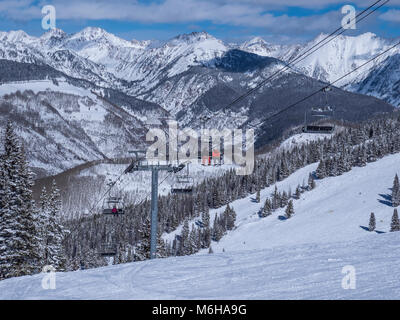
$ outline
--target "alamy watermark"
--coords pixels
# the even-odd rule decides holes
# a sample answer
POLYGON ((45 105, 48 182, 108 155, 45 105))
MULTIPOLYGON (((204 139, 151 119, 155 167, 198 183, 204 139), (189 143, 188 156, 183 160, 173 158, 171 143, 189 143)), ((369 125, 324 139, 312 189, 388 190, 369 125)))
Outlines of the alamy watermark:
POLYGON ((343 289, 347 290, 350 289, 356 289, 356 270, 354 266, 350 265, 347 265, 342 268, 342 274, 346 274, 345 275, 342 280, 341 284, 343 289))
POLYGON ((44 30, 55 29, 56 27, 56 10, 54 6, 52 5, 47 5, 42 8, 42 13, 44 16, 42 19, 42 27, 44 30))
POLYGON ((146 136, 146 141, 154 143, 146 150, 146 159, 158 162, 167 162, 167 153, 169 163, 180 162, 192 162, 190 163, 200 162, 203 164, 210 164, 218 162, 225 164, 235 164, 239 166, 235 169, 237 175, 248 175, 252 173, 254 168, 254 130, 248 129, 244 133, 242 129, 225 129, 221 131, 216 129, 202 129, 200 135, 194 130, 190 128, 178 129, 178 125, 176 121, 168 121, 168 133, 158 128, 154 128, 149 130, 146 136))
POLYGON ((342 7, 341 12, 345 15, 342 19, 341 24, 343 29, 356 29, 356 10, 354 6, 350 5, 346 5, 342 7))
POLYGON ((44 276, 42 279, 41 284, 43 289, 46 290, 55 290, 56 288, 56 269, 51 265, 47 265, 43 267, 42 272, 43 274, 44 272, 44 276))

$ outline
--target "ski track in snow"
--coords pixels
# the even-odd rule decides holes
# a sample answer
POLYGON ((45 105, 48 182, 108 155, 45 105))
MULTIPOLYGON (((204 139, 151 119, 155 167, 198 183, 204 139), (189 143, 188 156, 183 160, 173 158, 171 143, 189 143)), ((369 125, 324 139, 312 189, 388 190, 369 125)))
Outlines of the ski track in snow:
POLYGON ((53 290, 44 290, 41 286, 42 274, 0 281, 0 299, 7 299, 400 299, 400 272, 399 259, 400 249, 398 245, 399 237, 397 233, 378 235, 373 239, 325 244, 311 244, 260 250, 254 250, 204 255, 198 255, 139 262, 88 270, 64 273, 57 273, 57 288, 53 290), (356 288, 345 290, 341 285, 343 277, 342 268, 347 265, 353 265, 356 270, 356 288))
MULTIPOLYGON (((253 202, 254 195, 236 201, 231 204, 237 212, 236 228, 223 237, 219 243, 211 243, 215 254, 206 254, 206 250, 190 256, 144 261, 65 273, 57 273, 57 289, 44 291, 41 286, 43 274, 8 279, 0 282, 0 299, 400 299, 400 259, 399 232, 388 233, 393 208, 380 201, 380 195, 389 192, 394 175, 399 169, 400 154, 393 154, 361 168, 355 168, 341 176, 317 180, 317 188, 302 195, 301 199, 294 201, 295 215, 289 220, 281 221, 282 208, 265 218, 259 218, 257 212, 265 199, 273 191, 274 185, 261 191, 261 204, 253 202), (342 289, 342 268, 349 265, 354 266, 356 271, 356 289, 342 289), (363 230, 360 226, 367 226, 371 210, 376 214, 378 230, 385 233, 380 234, 363 230)), ((316 168, 317 164, 312 164, 299 170, 277 185, 279 190, 286 190, 291 186, 292 190, 316 168)), ((217 213, 223 212, 224 207, 211 211, 211 219, 217 213)))

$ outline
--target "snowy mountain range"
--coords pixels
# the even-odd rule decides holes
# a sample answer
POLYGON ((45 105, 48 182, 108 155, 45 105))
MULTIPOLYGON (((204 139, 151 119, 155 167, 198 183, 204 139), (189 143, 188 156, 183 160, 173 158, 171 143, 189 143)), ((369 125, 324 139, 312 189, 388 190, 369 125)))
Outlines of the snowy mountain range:
MULTIPOLYGON (((285 45, 271 44, 259 37, 240 44, 227 44, 205 32, 196 32, 180 35, 156 47, 152 46, 152 41, 124 40, 100 28, 88 27, 79 32, 69 35, 58 29, 52 30, 37 38, 29 36, 23 31, 0 32, 0 57, 16 61, 45 63, 69 75, 92 81, 99 85, 104 85, 122 89, 126 92, 137 95, 153 90, 164 81, 184 72, 195 66, 212 65, 216 58, 220 58, 232 49, 238 49, 262 56, 273 57, 285 62, 299 57, 305 51, 324 39, 328 35, 322 34, 305 44, 285 45)), ((358 36, 350 36, 340 35, 319 50, 295 64, 296 69, 311 77, 324 81, 333 81, 366 61, 396 43, 400 39, 387 39, 381 38, 372 33, 366 33, 358 36)), ((390 63, 386 60, 400 53, 400 49, 396 48, 356 73, 345 79, 339 84, 355 92, 365 92, 362 82, 373 75, 375 69, 385 63, 390 63)), ((385 98, 396 106, 400 101, 396 98, 392 99, 377 85, 377 90, 367 92, 379 98, 385 98)), ((388 74, 389 79, 399 81, 388 74)), ((181 98, 176 96, 176 102, 181 98)))
MULTIPOLYGON (((258 147, 281 135, 286 129, 303 123, 304 112, 313 106, 323 103, 325 97, 319 94, 271 123, 266 123, 262 119, 282 108, 323 87, 323 81, 332 81, 392 45, 395 41, 380 38, 370 33, 354 37, 340 36, 321 49, 281 74, 254 94, 233 106, 225 108, 230 102, 285 66, 285 62, 300 56, 302 52, 322 39, 324 34, 303 45, 271 45, 259 37, 241 44, 227 44, 204 31, 180 35, 162 44, 151 41, 124 40, 102 29, 90 27, 74 34, 68 34, 58 29, 51 30, 40 37, 31 37, 23 31, 0 32, 0 57, 4 69, 0 74, 0 93, 7 94, 32 90, 35 95, 43 96, 54 101, 53 107, 59 112, 61 121, 76 125, 85 132, 94 144, 100 143, 101 147, 92 148, 90 153, 85 151, 74 143, 69 149, 79 161, 88 161, 103 157, 119 156, 127 141, 136 147, 144 136, 137 132, 144 132, 148 126, 145 122, 154 117, 175 117, 181 125, 199 128, 203 125, 199 119, 204 115, 212 117, 205 126, 217 128, 250 125, 259 129, 257 133, 258 147), (87 102, 118 117, 110 122, 108 116, 102 118, 97 114, 85 113, 80 100, 87 102), (79 108, 73 117, 62 112, 57 105, 63 105, 72 93, 79 108), (106 142, 109 138, 103 131, 106 122, 116 127, 115 138, 120 134, 131 138, 106 142), (118 144, 113 149, 105 144, 118 144), (134 123, 135 134, 129 131, 134 123), (129 117, 120 116, 125 111, 129 117), (84 129, 91 122, 93 127, 84 129)), ((398 67, 399 51, 394 50, 340 84, 343 88, 335 88, 329 95, 329 103, 335 107, 335 118, 353 121, 359 121, 380 113, 389 112, 400 103, 398 67), (364 95, 371 95, 391 104, 382 101, 364 95)), ((23 112, 17 100, 0 98, 2 102, 15 106, 7 109, 19 115, 20 123, 28 123, 32 129, 38 125, 23 112)), ((41 168, 54 173, 66 167, 41 168)), ((40 109, 36 106, 36 113, 44 124, 40 109)), ((62 145, 65 139, 58 135, 57 143, 62 145)), ((32 94, 24 94, 24 99, 33 99, 32 94)), ((36 153, 44 154, 39 147, 36 153)), ((47 159, 39 161, 44 165, 47 159)))

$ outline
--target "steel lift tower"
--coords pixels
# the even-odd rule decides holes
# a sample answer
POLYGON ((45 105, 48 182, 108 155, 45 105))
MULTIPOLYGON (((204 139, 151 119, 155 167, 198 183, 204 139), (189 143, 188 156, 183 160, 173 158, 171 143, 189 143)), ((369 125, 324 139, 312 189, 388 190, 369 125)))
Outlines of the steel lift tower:
POLYGON ((172 166, 171 164, 166 164, 154 163, 145 159, 146 151, 140 150, 135 150, 130 152, 135 154, 135 158, 133 161, 124 172, 125 174, 130 173, 137 171, 151 171, 152 175, 151 184, 151 229, 150 252, 150 259, 156 259, 157 241, 157 235, 158 213, 158 175, 159 171, 166 171, 172 173, 176 173, 182 170, 185 166, 185 164, 180 164, 176 166, 172 166), (140 154, 144 154, 143 156, 139 156, 140 154))

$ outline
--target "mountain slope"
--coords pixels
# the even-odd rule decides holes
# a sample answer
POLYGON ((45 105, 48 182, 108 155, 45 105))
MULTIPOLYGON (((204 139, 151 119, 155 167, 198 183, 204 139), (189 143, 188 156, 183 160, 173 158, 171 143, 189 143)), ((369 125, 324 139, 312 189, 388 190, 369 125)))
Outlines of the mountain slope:
POLYGON ((85 81, 72 78, 48 66, 0 60, 0 107, 3 115, 0 119, 0 126, 4 127, 8 119, 13 120, 18 130, 19 135, 26 146, 29 163, 39 176, 56 173, 91 160, 127 156, 127 148, 136 148, 145 146, 145 135, 148 127, 142 122, 151 117, 160 117, 168 114, 160 106, 140 100, 111 89, 101 88, 85 81), (16 79, 21 81, 12 81, 16 79))
MULTIPOLYGON (((318 181, 316 189, 303 194, 300 200, 294 201, 295 215, 289 220, 280 220, 281 211, 274 212, 270 217, 260 219, 256 214, 259 204, 254 203, 251 196, 231 203, 237 213, 237 228, 231 231, 217 243, 212 243, 214 254, 203 252, 193 256, 178 257, 131 263, 88 270, 56 274, 57 288, 53 290, 43 290, 39 284, 44 275, 37 275, 8 279, 0 282, 0 299, 7 299, 399 299, 400 268, 397 263, 400 250, 398 245, 399 233, 366 232, 362 227, 368 223, 369 214, 372 210, 377 218, 377 231, 387 232, 393 208, 386 205, 385 196, 389 191, 400 155, 394 154, 362 167, 355 168, 341 176, 328 178, 318 181), (356 273, 356 289, 344 290, 341 285, 344 277, 343 266, 354 266, 356 273)), ((309 172, 315 168, 314 164, 296 172, 277 185, 281 190, 307 177, 309 172)), ((262 191, 262 199, 271 192, 270 188, 262 191)), ((224 209, 212 210, 211 215, 224 209)))

